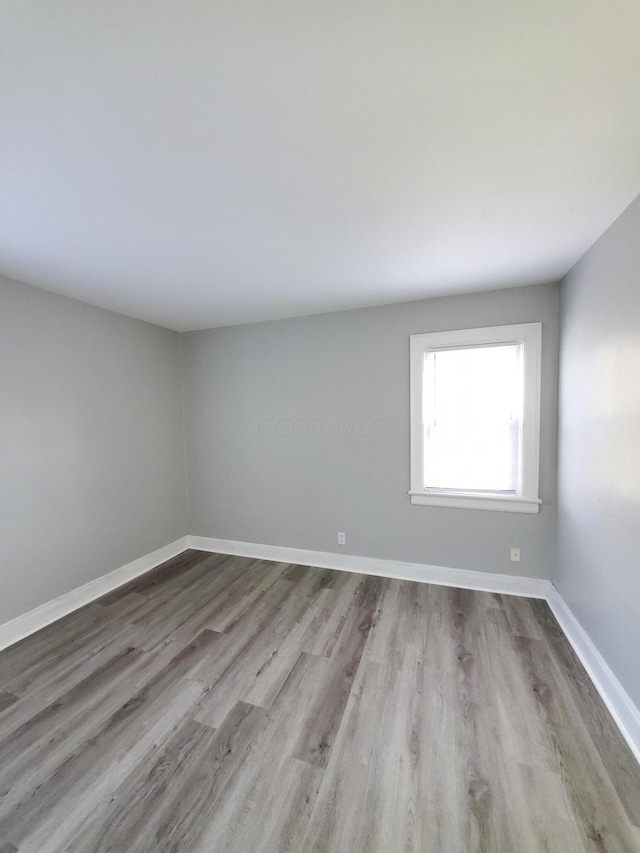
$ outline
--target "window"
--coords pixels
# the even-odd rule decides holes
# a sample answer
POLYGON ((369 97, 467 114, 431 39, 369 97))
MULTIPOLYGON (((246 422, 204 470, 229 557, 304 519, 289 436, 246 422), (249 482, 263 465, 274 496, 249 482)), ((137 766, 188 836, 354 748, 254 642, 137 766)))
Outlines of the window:
POLYGON ((410 340, 411 390, 411 502, 417 504, 537 513, 541 502, 538 497, 541 323, 524 324, 415 335, 410 340))

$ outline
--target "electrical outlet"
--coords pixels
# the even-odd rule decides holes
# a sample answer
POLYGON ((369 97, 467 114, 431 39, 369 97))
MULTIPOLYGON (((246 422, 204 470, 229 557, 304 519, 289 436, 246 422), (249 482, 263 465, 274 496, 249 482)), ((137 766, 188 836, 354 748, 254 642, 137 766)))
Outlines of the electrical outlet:
POLYGON ((515 546, 511 548, 510 553, 510 560, 515 562, 519 562, 520 560, 520 547, 515 547, 515 546))
POLYGON ((345 545, 346 543, 346 536, 344 532, 338 532, 337 536, 337 540, 339 545, 345 545))

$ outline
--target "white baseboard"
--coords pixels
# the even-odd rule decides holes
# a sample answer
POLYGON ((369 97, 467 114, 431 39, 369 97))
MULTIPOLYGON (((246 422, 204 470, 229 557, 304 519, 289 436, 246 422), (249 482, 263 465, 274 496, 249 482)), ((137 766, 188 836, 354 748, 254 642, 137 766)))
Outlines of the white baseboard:
POLYGON ((591 640, 587 633, 552 583, 546 600, 562 629, 588 674, 637 760, 640 762, 640 711, 636 706, 591 640))
POLYGON ((197 550, 367 574, 469 589, 546 599, 563 630, 636 758, 640 763, 640 713, 583 628, 550 581, 540 579, 479 572, 445 567, 339 554, 205 537, 188 536, 189 547, 197 550))
POLYGON ((546 599, 550 584, 549 580, 489 573, 421 564, 318 551, 195 536, 188 536, 189 548, 218 553, 346 571, 461 588, 546 599))
POLYGON ((68 592, 29 611, 0 626, 0 651, 77 609, 101 597, 188 549, 188 536, 175 541, 68 592))
POLYGON ((640 712, 555 587, 547 580, 356 556, 196 536, 185 536, 54 599, 0 626, 0 651, 79 608, 103 596, 190 548, 197 550, 346 571, 476 590, 546 599, 549 605, 636 758, 640 763, 640 712))

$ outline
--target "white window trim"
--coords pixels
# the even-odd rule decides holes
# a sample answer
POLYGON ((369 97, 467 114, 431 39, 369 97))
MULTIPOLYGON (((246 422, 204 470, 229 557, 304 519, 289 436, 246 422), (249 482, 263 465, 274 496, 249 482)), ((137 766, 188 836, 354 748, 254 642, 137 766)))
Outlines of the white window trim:
POLYGON ((411 466, 411 487, 409 493, 413 504, 527 513, 538 513, 541 502, 538 495, 539 478, 541 358, 542 323, 530 323, 421 334, 410 336, 411 466), (522 342, 524 346, 524 398, 522 471, 520 478, 521 486, 517 495, 501 495, 425 489, 423 479, 423 439, 422 406, 424 353, 433 350, 485 344, 522 342))

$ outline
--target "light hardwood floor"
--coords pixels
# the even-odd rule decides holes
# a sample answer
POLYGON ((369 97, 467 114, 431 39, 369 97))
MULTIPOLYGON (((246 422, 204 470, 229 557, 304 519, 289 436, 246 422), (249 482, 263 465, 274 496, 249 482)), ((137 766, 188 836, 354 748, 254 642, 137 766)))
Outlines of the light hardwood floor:
POLYGON ((504 853, 640 851, 640 769, 544 602, 191 551, 0 653, 0 853, 153 853, 166 850, 182 853, 504 853))

